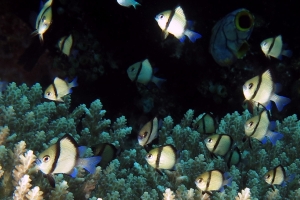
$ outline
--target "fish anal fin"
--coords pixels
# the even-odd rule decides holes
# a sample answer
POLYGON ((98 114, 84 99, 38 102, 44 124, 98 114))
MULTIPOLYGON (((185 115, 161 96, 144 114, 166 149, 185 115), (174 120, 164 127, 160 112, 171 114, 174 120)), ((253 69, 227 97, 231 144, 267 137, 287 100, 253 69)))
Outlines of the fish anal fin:
POLYGON ((55 182, 54 178, 52 174, 47 174, 46 176, 48 180, 50 185, 54 188, 55 188, 55 182))

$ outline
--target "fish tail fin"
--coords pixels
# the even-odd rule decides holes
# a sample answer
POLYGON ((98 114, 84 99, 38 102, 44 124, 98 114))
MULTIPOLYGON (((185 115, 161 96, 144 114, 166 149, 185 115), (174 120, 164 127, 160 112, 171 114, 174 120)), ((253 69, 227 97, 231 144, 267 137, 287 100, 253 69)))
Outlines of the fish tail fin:
POLYGON ((259 141, 263 144, 266 144, 267 140, 267 139, 268 138, 264 137, 259 141))
POLYGON ((76 87, 78 86, 77 79, 77 75, 73 80, 73 81, 69 83, 69 88, 76 87))
POLYGON ((224 175, 224 179, 225 179, 223 183, 223 187, 224 185, 231 186, 232 182, 232 179, 231 175, 227 172, 225 172, 224 175))
POLYGON ((273 145, 275 145, 277 140, 278 140, 282 139, 284 135, 280 133, 271 131, 268 131, 266 135, 270 140, 273 145))
POLYGON ((136 10, 136 6, 141 6, 141 4, 135 1, 133 5, 133 6, 136 10))
POLYGON ((79 148, 78 146, 79 156, 79 157, 83 157, 87 149, 87 147, 85 146, 80 146, 79 148))
POLYGON ((198 39, 202 37, 202 35, 193 31, 187 29, 184 34, 193 42, 194 42, 198 39))
POLYGON ((282 52, 282 56, 283 55, 290 58, 293 54, 294 53, 290 50, 283 50, 282 52))
POLYGON ((182 36, 179 38, 178 38, 182 44, 185 40, 186 38, 186 37, 184 34, 183 36, 182 36))
POLYGON ((78 162, 78 166, 80 166, 87 170, 88 172, 92 174, 94 173, 96 169, 96 165, 101 161, 101 156, 93 156, 95 157, 83 158, 79 158, 78 162))
POLYGON ((283 107, 289 103, 290 103, 291 100, 289 98, 281 96, 274 94, 271 98, 272 102, 273 100, 276 105, 278 110, 278 111, 282 111, 283 107))
POLYGON ((291 174, 288 176, 287 177, 285 180, 286 182, 290 182, 294 180, 295 176, 295 174, 291 174))
POLYGON ((274 121, 270 121, 269 128, 269 130, 275 130, 276 126, 276 122, 274 121))
POLYGON ((154 82, 157 86, 157 87, 161 88, 161 86, 165 81, 166 83, 166 79, 164 79, 153 76, 152 78, 152 82, 154 82))

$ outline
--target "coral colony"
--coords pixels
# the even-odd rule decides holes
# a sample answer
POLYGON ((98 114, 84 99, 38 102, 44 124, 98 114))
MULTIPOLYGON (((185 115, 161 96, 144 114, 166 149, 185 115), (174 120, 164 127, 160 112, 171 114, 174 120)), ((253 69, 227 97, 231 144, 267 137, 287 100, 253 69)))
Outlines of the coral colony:
MULTIPOLYGON (((299 147, 298 142, 300 138, 300 122, 295 115, 289 116, 280 122, 276 121, 276 130, 284 135, 284 139, 278 140, 274 146, 269 140, 265 145, 252 138, 251 149, 247 142, 243 143, 245 121, 253 116, 247 110, 242 113, 235 112, 226 115, 219 121, 216 133, 230 135, 235 142, 234 146, 239 147, 243 158, 238 164, 227 167, 224 156, 211 157, 203 141, 210 135, 198 131, 198 125, 204 114, 195 117, 194 110, 188 110, 180 122, 174 122, 171 116, 166 116, 159 131, 158 142, 153 144, 152 148, 167 144, 175 146, 180 154, 174 170, 162 170, 162 176, 144 160, 148 152, 137 142, 129 147, 126 137, 131 133, 132 128, 127 126, 126 118, 122 115, 113 122, 105 117, 105 112, 100 100, 96 100, 88 107, 83 104, 70 111, 70 95, 65 96, 64 103, 42 102, 42 87, 37 83, 30 88, 24 84, 18 86, 11 82, 1 96, 0 131, 0 199, 64 199, 195 199, 251 199, 274 199, 300 199, 300 192, 298 180, 300 172, 299 147), (79 145, 91 147, 100 143, 110 143, 122 151, 106 166, 102 167, 98 166, 92 175, 78 166, 78 173, 75 179, 68 175, 54 174, 55 185, 54 189, 38 169, 35 163, 38 155, 65 135, 66 133, 73 137, 79 145), (224 191, 210 191, 204 192, 196 187, 195 180, 202 173, 216 169, 230 175, 231 185, 224 185, 224 191), (286 180, 285 186, 279 185, 269 185, 263 178, 267 172, 279 165, 283 165, 287 177, 291 175, 295 176, 294 180, 286 180)), ((84 157, 90 157, 94 155, 89 147, 85 153, 84 157)))

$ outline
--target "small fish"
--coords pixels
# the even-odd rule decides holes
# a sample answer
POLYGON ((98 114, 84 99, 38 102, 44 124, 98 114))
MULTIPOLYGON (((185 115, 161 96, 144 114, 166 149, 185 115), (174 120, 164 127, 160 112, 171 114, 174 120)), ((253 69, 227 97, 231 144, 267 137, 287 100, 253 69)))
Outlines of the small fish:
POLYGON ((91 157, 87 158, 82 158, 87 148, 86 146, 82 146, 78 147, 77 143, 70 135, 66 134, 54 144, 52 145, 40 154, 39 155, 36 161, 39 170, 40 170, 45 174, 48 179, 51 186, 55 188, 55 183, 53 175, 60 173, 67 174, 74 178, 77 176, 77 171, 76 167, 80 166, 85 169, 90 173, 94 173, 96 165, 100 162, 101 158, 100 156, 91 157))
POLYGON ((241 152, 240 151, 238 147, 236 145, 233 150, 232 150, 224 156, 226 157, 224 158, 227 164, 227 167, 230 168, 230 166, 234 165, 238 165, 240 162, 242 158, 241 152))
POLYGON ((207 148, 210 152, 212 155, 216 157, 217 155, 221 156, 225 156, 231 149, 234 143, 234 142, 231 136, 230 135, 222 134, 215 134, 206 138, 204 141, 207 148))
POLYGON ((138 137, 138 141, 141 146, 145 146, 149 144, 156 138, 157 138, 158 133, 158 129, 161 127, 162 123, 162 121, 157 119, 157 117, 154 117, 153 119, 145 124, 139 132, 138 137))
POLYGON ((201 175, 196 178, 195 183, 197 187, 205 193, 207 193, 211 195, 211 191, 218 191, 222 192, 224 191, 224 187, 225 185, 230 186, 232 181, 232 178, 228 172, 225 172, 225 173, 219 170, 211 170, 201 174, 201 175))
POLYGON ((92 147, 92 148, 94 155, 100 156, 101 158, 101 160, 99 164, 98 165, 103 169, 114 159, 115 159, 117 155, 119 152, 117 148, 113 145, 108 143, 101 143, 92 147))
POLYGON ((266 39, 263 41, 262 41, 260 45, 262 50, 266 57, 270 58, 270 56, 278 59, 281 60, 283 55, 287 57, 291 57, 292 56, 292 52, 291 50, 287 50, 286 51, 285 46, 282 41, 282 36, 280 35, 276 36, 278 37, 274 37, 266 39))
POLYGON ((177 155, 175 147, 172 145, 164 145, 159 147, 158 147, 151 150, 149 152, 145 157, 146 160, 151 167, 155 168, 158 173, 162 175, 161 169, 165 169, 170 170, 174 169, 176 163, 177 157, 177 155))
POLYGON ((146 85, 150 82, 156 83, 155 84, 159 87, 160 87, 162 83, 166 81, 165 79, 158 78, 153 75, 154 74, 153 71, 151 64, 150 64, 148 59, 145 59, 145 60, 138 62, 130 66, 127 70, 128 77, 129 77, 131 81, 140 83, 146 85))
POLYGON ((215 117, 211 114, 213 113, 205 113, 199 121, 195 124, 195 128, 196 128, 198 132, 205 134, 211 134, 216 132, 217 123, 215 117))
POLYGON ((276 185, 285 186, 287 182, 291 182, 294 179, 295 175, 296 174, 292 174, 288 176, 287 177, 286 172, 283 166, 282 165, 278 165, 273 169, 269 171, 264 175, 264 179, 267 183, 271 185, 273 190, 275 191, 275 189, 274 185, 276 185))
POLYGON ((51 8, 52 2, 54 0, 48 0, 44 5, 40 11, 36 19, 36 24, 35 26, 36 30, 31 34, 34 35, 39 35, 40 41, 43 42, 43 35, 49 28, 52 22, 52 6, 51 8))
POLYGON ((73 36, 70 34, 68 37, 66 36, 63 37, 59 40, 58 45, 59 48, 62 53, 68 56, 69 56, 73 45, 73 36))
POLYGON ((270 71, 269 69, 262 74, 254 77, 245 82, 243 86, 243 92, 246 100, 253 101, 258 103, 265 107, 267 110, 271 110, 271 105, 270 101, 272 101, 276 104, 278 111, 282 111, 283 107, 289 103, 290 103, 290 99, 276 94, 274 93, 277 92, 281 89, 280 84, 274 84, 270 71))
POLYGON ((134 0, 117 0, 118 4, 125 7, 128 7, 133 6, 136 10, 136 6, 141 6, 141 4, 140 4, 134 0))
POLYGON ((157 15, 156 15, 155 19, 162 30, 163 32, 163 38, 165 39, 168 35, 169 33, 174 35, 176 38, 180 40, 180 42, 184 42, 186 36, 193 42, 202 37, 201 35, 188 29, 189 28, 188 26, 189 24, 186 19, 185 16, 183 9, 179 6, 173 10, 169 10, 162 12, 157 15))
POLYGON ((269 121, 268 111, 264 110, 260 114, 255 116, 251 118, 246 121, 244 126, 245 132, 245 134, 247 138, 251 137, 261 141, 262 144, 264 144, 268 141, 266 137, 268 137, 273 145, 275 145, 277 140, 281 139, 283 138, 283 134, 271 131, 272 130, 274 130, 276 126, 276 122, 274 121, 269 121))
POLYGON ((44 93, 44 98, 46 98, 50 100, 61 102, 64 102, 61 98, 66 95, 72 93, 72 89, 70 88, 78 86, 77 81, 77 77, 74 78, 72 82, 69 83, 67 80, 63 80, 57 77, 54 80, 54 82, 48 86, 44 93))

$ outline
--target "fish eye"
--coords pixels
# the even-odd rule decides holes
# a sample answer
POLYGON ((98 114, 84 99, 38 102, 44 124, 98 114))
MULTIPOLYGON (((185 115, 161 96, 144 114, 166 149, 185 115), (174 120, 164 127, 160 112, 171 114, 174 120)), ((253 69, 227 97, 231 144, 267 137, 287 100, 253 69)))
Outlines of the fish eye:
POLYGON ((203 181, 203 178, 199 178, 197 182, 200 183, 203 181))
POLYGON ((252 121, 248 123, 248 127, 251 127, 253 125, 253 121, 252 121))
POLYGON ((269 179, 270 178, 270 174, 267 174, 265 177, 265 179, 269 179))
POLYGON ((151 154, 147 154, 147 159, 151 159, 153 155, 151 154))
POLYGON ((135 71, 135 68, 132 67, 131 70, 131 72, 135 71))
POLYGON ((47 155, 43 157, 43 162, 47 163, 50 159, 50 157, 51 156, 47 155))
POLYGON ((45 95, 50 96, 51 94, 51 92, 47 92, 47 94, 45 95))
POLYGON ((207 142, 210 143, 213 141, 211 138, 208 138, 207 142))
POLYGON ((253 87, 253 83, 251 83, 248 85, 248 89, 251 89, 253 87))
POLYGON ((265 42, 261 45, 266 46, 267 44, 267 42, 265 42))
POLYGON ((165 15, 161 14, 157 17, 160 19, 164 18, 164 16, 165 15))
POLYGON ((146 133, 145 131, 142 135, 143 138, 147 136, 148 134, 147 130, 146 133))

